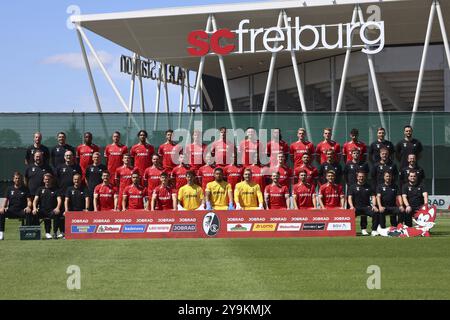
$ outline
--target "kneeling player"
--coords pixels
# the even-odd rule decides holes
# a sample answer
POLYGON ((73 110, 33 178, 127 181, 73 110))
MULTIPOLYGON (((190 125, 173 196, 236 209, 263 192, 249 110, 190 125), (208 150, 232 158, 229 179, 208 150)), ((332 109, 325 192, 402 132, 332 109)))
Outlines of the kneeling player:
POLYGON ((305 169, 299 172, 299 183, 293 187, 293 199, 294 209, 315 209, 317 206, 316 196, 315 189, 316 191, 316 186, 308 181, 308 174, 305 169))
POLYGON ((252 181, 252 173, 251 169, 247 168, 244 172, 244 180, 236 185, 234 193, 234 198, 236 205, 236 210, 264 210, 263 197, 259 184, 252 181))
POLYGON ((329 170, 326 175, 327 182, 322 185, 319 190, 319 204, 321 209, 337 209, 335 208, 345 209, 345 197, 343 191, 343 189, 341 185, 335 183, 336 174, 333 170, 329 170))
POLYGON ((146 211, 148 205, 148 201, 144 201, 147 197, 147 191, 140 183, 140 176, 138 172, 132 173, 132 183, 129 187, 128 185, 123 192, 123 196, 122 205, 123 211, 130 210, 141 210, 145 209, 146 211))
POLYGON ((224 180, 223 175, 224 177, 223 168, 216 168, 214 171, 214 175, 215 181, 208 183, 206 187, 206 210, 233 210, 233 198, 231 186, 228 182, 224 180))
POLYGON ((169 182, 169 176, 166 172, 162 172, 160 176, 160 180, 161 184, 154 189, 152 194, 151 207, 151 211, 171 210, 175 210, 177 207, 177 197, 176 190, 172 188, 169 182))
MULTIPOLYGON (((278 172, 273 172, 271 176, 272 182, 270 185, 266 186, 264 193, 265 204, 268 209, 286 209, 290 208, 290 199, 289 190, 286 185, 281 185, 279 181, 280 177, 280 173, 278 172)), ((284 156, 283 154, 278 154, 279 157, 284 156)))
POLYGON ((188 171, 186 174, 186 178, 188 182, 185 186, 181 187, 178 191, 178 200, 179 204, 177 205, 178 210, 204 210, 204 196, 202 188, 195 183, 196 174, 192 171, 188 171))

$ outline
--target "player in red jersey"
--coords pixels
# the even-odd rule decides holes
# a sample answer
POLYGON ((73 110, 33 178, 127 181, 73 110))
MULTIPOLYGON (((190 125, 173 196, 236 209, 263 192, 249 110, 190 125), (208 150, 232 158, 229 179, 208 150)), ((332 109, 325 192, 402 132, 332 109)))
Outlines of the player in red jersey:
POLYGON ((118 207, 120 211, 122 208, 122 199, 125 188, 132 184, 132 174, 139 171, 131 166, 131 158, 129 154, 125 154, 123 157, 123 165, 116 169, 115 176, 115 186, 118 187, 119 192, 118 199, 118 207))
POLYGON ((220 134, 220 138, 216 141, 211 144, 211 148, 210 152, 214 159, 216 166, 224 168, 227 165, 232 163, 231 156, 237 152, 236 148, 232 140, 228 141, 227 138, 227 128, 223 127, 219 129, 220 134))
POLYGON ((289 189, 293 181, 293 173, 291 169, 286 165, 285 156, 282 152, 277 155, 277 164, 268 168, 268 172, 266 173, 271 176, 274 172, 278 172, 279 176, 279 184, 283 186, 285 186, 289 189))
POLYGON ((130 154, 134 161, 134 168, 138 169, 140 175, 143 176, 146 170, 151 164, 151 158, 155 151, 154 147, 150 144, 147 143, 148 134, 144 129, 138 132, 139 143, 135 145, 131 148, 130 154))
POLYGON ((174 168, 173 169, 170 176, 172 181, 172 186, 177 190, 178 190, 183 186, 187 184, 187 182, 186 173, 191 170, 189 166, 190 165, 185 164, 185 158, 184 154, 180 154, 179 157, 179 162, 180 164, 174 168))
POLYGON ((161 174, 165 171, 161 164, 160 157, 157 153, 152 156, 152 166, 146 169, 143 178, 143 185, 147 187, 147 192, 149 196, 151 195, 153 191, 160 183, 160 178, 161 174))
POLYGON ((106 146, 104 153, 104 156, 106 160, 106 164, 108 171, 112 174, 116 173, 116 169, 123 165, 123 155, 128 153, 128 147, 120 143, 121 134, 117 131, 112 134, 112 144, 106 146))
POLYGON ((246 136, 245 140, 241 141, 238 149, 239 155, 239 160, 240 158, 239 164, 246 166, 253 164, 254 162, 259 163, 259 153, 260 143, 257 137, 255 129, 252 127, 246 128, 246 136))
POLYGON ((232 189, 233 194, 234 194, 234 190, 237 183, 243 181, 243 174, 244 168, 241 166, 236 164, 236 157, 234 154, 231 159, 232 163, 232 164, 227 165, 223 170, 224 172, 224 176, 225 180, 229 183, 232 189))
MULTIPOLYGON (((264 195, 265 203, 267 209, 286 209, 290 208, 290 204, 289 191, 288 187, 279 183, 280 175, 278 172, 273 172, 271 175, 272 183, 265 188, 264 195)), ((280 156, 285 156, 282 154, 277 154, 280 156)))
POLYGON ((252 181, 258 184, 260 187, 261 192, 263 192, 268 184, 269 177, 267 176, 270 174, 269 167, 260 165, 260 164, 255 163, 244 168, 244 172, 247 168, 251 171, 252 175, 252 181))
POLYGON ((192 137, 193 142, 185 147, 185 153, 191 170, 197 171, 199 168, 205 164, 204 160, 205 152, 206 154, 207 145, 202 143, 202 137, 201 132, 197 130, 193 132, 192 137))
POLYGON ((293 160, 294 166, 294 170, 301 166, 303 164, 302 160, 304 154, 309 154, 312 161, 312 157, 315 151, 314 146, 311 142, 306 140, 306 129, 300 127, 297 132, 298 141, 291 144, 290 149, 290 154, 293 160))
POLYGON ((335 183, 335 172, 331 170, 328 171, 326 176, 327 178, 327 183, 323 184, 320 188, 319 193, 319 203, 321 209, 331 209, 336 208, 345 209, 345 198, 342 186, 335 183))
POLYGON ((293 187, 293 199, 294 209, 315 209, 317 205, 316 196, 315 189, 316 191, 316 186, 308 181, 308 174, 306 170, 299 171, 299 183, 293 187))
POLYGON ((177 164, 179 155, 182 151, 181 147, 176 144, 176 143, 172 141, 173 134, 173 130, 167 130, 165 134, 166 138, 166 142, 158 147, 158 153, 162 159, 162 165, 165 170, 169 173, 177 164))
POLYGON ((318 174, 318 169, 311 165, 311 157, 309 154, 305 153, 306 154, 303 154, 302 160, 303 164, 299 167, 295 168, 294 173, 294 183, 296 183, 299 181, 298 178, 301 171, 305 171, 307 175, 307 181, 308 183, 316 185, 317 184, 318 174))
POLYGON ((176 210, 177 206, 177 194, 175 190, 170 186, 169 181, 169 176, 166 172, 162 172, 160 176, 160 180, 161 184, 154 189, 152 194, 151 207, 151 211, 160 210, 176 210))
POLYGON ((103 171, 102 178, 103 182, 96 187, 94 191, 94 211, 110 211, 112 210, 117 211, 118 201, 118 195, 117 190, 110 182, 110 173, 107 171, 103 171))
POLYGON ((286 159, 288 158, 289 154, 289 146, 283 139, 282 141, 281 129, 279 127, 272 130, 271 139, 272 140, 267 143, 265 152, 266 154, 269 158, 269 165, 271 166, 276 165, 277 161, 277 155, 280 153, 284 154, 286 159))
POLYGON ((122 194, 123 199, 122 200, 122 205, 123 211, 130 210, 143 210, 143 209, 147 210, 148 206, 148 201, 144 202, 145 199, 147 199, 147 191, 140 183, 140 178, 139 173, 136 172, 132 174, 132 184, 125 188, 122 194))
POLYGON ((208 153, 205 158, 206 164, 199 169, 197 174, 197 178, 199 183, 199 185, 201 185, 203 191, 205 192, 207 184, 215 180, 214 175, 214 170, 216 167, 213 161, 212 155, 208 153))
POLYGON ((84 144, 78 146, 76 150, 76 156, 79 164, 82 170, 82 174, 84 179, 87 167, 93 163, 92 157, 95 152, 99 152, 99 147, 96 145, 92 143, 93 139, 92 133, 88 132, 87 131, 84 135, 84 144))
POLYGON ((325 128, 323 134, 324 140, 317 145, 316 150, 317 161, 321 164, 327 161, 326 153, 328 149, 333 149, 334 151, 335 162, 339 162, 340 156, 340 147, 339 143, 335 142, 336 141, 331 140, 332 136, 332 129, 330 128, 325 128))
POLYGON ((343 149, 342 155, 344 163, 346 163, 350 161, 352 161, 352 150, 357 149, 360 151, 360 160, 361 162, 365 162, 366 158, 367 148, 366 144, 363 142, 358 140, 359 134, 359 130, 355 128, 351 130, 350 135, 351 141, 349 141, 344 144, 343 149))

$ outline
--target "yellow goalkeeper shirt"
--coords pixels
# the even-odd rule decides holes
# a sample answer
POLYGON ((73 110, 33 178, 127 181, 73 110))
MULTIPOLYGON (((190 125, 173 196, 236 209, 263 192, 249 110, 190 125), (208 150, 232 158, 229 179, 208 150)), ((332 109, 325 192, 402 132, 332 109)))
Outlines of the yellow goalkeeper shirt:
POLYGON ((224 181, 220 182, 213 181, 213 182, 208 183, 206 187, 206 191, 210 193, 211 206, 216 210, 227 210, 230 200, 227 193, 231 192, 231 186, 228 182, 224 181))
POLYGON ((259 207, 258 202, 263 204, 263 196, 259 184, 253 182, 249 183, 245 181, 239 183, 235 186, 234 197, 235 202, 240 204, 243 209, 255 209, 259 207))
POLYGON ((200 186, 199 186, 195 184, 191 186, 187 184, 180 188, 178 192, 178 199, 185 210, 195 210, 199 208, 201 204, 204 197, 203 191, 200 186))

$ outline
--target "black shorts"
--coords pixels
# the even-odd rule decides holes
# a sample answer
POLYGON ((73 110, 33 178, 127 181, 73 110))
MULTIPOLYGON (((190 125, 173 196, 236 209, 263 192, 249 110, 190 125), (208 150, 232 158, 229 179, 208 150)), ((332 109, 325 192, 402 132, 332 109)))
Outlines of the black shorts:
POLYGON ((374 211, 373 211, 372 207, 368 206, 366 207, 356 207, 355 210, 355 215, 358 216, 368 216, 372 217, 374 215, 374 211))
POLYGON ((21 219, 25 218, 27 214, 26 214, 24 210, 11 210, 8 208, 5 212, 4 216, 6 217, 4 218, 15 219, 21 219))

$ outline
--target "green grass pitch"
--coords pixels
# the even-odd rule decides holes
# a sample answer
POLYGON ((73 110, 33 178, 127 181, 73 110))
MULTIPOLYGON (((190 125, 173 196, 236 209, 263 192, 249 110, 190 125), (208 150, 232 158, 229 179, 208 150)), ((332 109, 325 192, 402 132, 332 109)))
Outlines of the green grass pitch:
POLYGON ((18 241, 18 221, 7 221, 6 240, 0 242, 0 299, 230 299, 450 299, 450 218, 439 217, 431 238, 416 238, 406 239, 371 237, 341 238, 257 239, 129 240, 81 241, 58 240, 38 241, 18 241), (75 264, 81 269, 81 290, 67 290, 67 267, 75 264), (381 290, 369 290, 366 285, 368 277, 367 268, 372 265, 381 267, 381 290))

